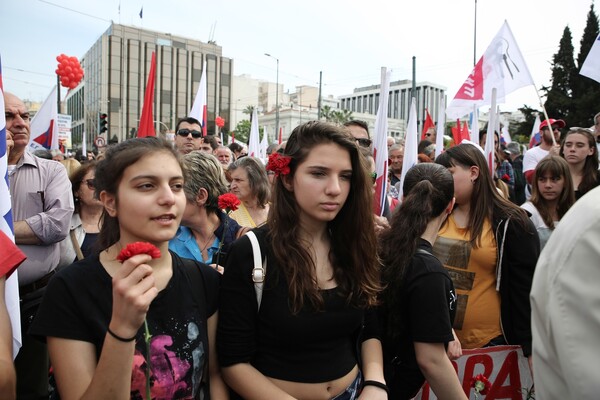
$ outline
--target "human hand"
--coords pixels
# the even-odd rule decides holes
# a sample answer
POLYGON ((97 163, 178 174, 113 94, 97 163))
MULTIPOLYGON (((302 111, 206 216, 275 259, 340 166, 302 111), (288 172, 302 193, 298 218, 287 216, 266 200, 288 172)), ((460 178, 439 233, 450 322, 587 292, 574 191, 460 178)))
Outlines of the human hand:
POLYGON ((454 337, 454 340, 448 343, 447 354, 449 359, 451 360, 455 360, 462 356, 462 347, 460 342, 457 337, 455 332, 453 328, 452 332, 454 337))
POLYGON ((139 254, 131 257, 125 261, 115 274, 112 281, 113 293, 113 302, 112 317, 109 329, 119 336, 127 338, 135 336, 139 328, 142 324, 151 303, 158 293, 153 275, 153 270, 151 266, 147 264, 152 258, 146 254, 139 254))
POLYGON ((214 263, 210 264, 209 263, 209 268, 210 267, 214 269, 218 272, 222 274, 224 273, 224 267, 220 265, 218 265, 214 263))
POLYGON ((375 231, 377 235, 390 227, 389 223, 386 217, 374 215, 375 231))
POLYGON ((549 154, 552 155, 559 156, 560 154, 560 147, 561 147, 559 143, 555 144, 557 145, 552 146, 550 150, 549 149, 549 154))

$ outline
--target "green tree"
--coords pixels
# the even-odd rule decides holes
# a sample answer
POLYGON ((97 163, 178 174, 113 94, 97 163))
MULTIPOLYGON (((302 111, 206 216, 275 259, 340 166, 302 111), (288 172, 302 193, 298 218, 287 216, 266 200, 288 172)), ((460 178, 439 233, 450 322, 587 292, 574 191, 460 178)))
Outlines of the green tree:
POLYGON ((332 115, 332 110, 330 106, 328 105, 326 105, 321 108, 321 118, 323 118, 327 121, 331 121, 332 115))
POLYGON ((251 122, 248 120, 242 120, 236 125, 235 132, 235 140, 240 142, 247 143, 248 141, 249 136, 251 128, 251 122))
POLYGON ((252 115, 255 107, 251 105, 249 105, 242 111, 244 114, 251 115, 252 115))
POLYGON ((552 67, 551 88, 545 87, 541 89, 546 92, 547 96, 545 104, 546 110, 550 118, 560 118, 570 120, 571 111, 573 107, 571 93, 572 95, 571 80, 575 68, 574 55, 574 50, 572 42, 572 35, 568 26, 566 26, 561 39, 558 52, 553 56, 552 67))
POLYGON ((352 115, 352 111, 348 110, 332 110, 329 105, 326 105, 321 108, 321 118, 324 118, 326 121, 335 123, 342 124, 349 121, 353 119, 352 115))
POLYGON ((542 115, 541 111, 532 108, 525 105, 523 107, 518 109, 524 116, 525 120, 522 122, 512 124, 508 127, 512 138, 520 143, 524 144, 528 144, 535 120, 537 115, 542 115))
POLYGON ((587 17, 587 22, 580 43, 580 49, 577 58, 577 68, 573 71, 572 82, 572 88, 573 110, 570 120, 568 121, 570 126, 582 126, 587 127, 593 125, 593 117, 600 109, 600 88, 598 82, 579 74, 579 72, 589 52, 599 33, 599 22, 592 2, 587 17))

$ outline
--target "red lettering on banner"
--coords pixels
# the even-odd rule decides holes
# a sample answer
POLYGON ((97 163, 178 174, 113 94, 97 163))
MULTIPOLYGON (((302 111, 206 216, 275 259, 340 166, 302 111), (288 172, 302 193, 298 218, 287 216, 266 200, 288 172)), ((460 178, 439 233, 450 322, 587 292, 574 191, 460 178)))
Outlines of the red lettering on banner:
POLYGON ((487 377, 490 377, 493 371, 493 361, 492 357, 487 354, 476 354, 469 357, 466 361, 464 369, 462 386, 465 393, 469 394, 471 390, 471 381, 474 376, 481 373, 487 377), (482 364, 484 368, 484 372, 478 371, 476 374, 474 371, 477 364, 482 364))
POLYGON ((483 68, 482 70, 483 62, 483 57, 481 57, 471 73, 458 91, 454 98, 454 99, 475 100, 483 100, 483 68))
POLYGON ((522 399, 521 380, 518 362, 518 356, 516 351, 511 351, 504 361, 494 381, 493 382, 489 392, 486 396, 486 400, 499 399, 505 399, 518 400, 522 399), (507 377, 509 378, 507 383, 507 377))

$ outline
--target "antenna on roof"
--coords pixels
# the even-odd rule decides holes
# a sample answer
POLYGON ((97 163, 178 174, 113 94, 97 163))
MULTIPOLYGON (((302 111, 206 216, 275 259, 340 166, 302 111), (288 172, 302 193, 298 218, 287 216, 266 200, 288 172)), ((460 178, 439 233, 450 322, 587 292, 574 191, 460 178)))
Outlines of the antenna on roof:
POLYGON ((216 42, 214 39, 215 32, 216 28, 217 21, 216 21, 211 25, 211 29, 209 35, 208 43, 211 44, 216 44, 216 42))

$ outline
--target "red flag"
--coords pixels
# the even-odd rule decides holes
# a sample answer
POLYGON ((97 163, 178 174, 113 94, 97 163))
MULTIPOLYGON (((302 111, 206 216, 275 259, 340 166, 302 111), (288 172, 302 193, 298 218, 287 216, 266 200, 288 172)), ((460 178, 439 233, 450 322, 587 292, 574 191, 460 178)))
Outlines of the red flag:
POLYGON ((451 128, 453 139, 454 144, 452 145, 459 145, 462 140, 461 128, 461 124, 459 119, 457 119, 456 126, 451 128))
POLYGON ((156 62, 155 55, 153 51, 152 55, 149 75, 145 93, 143 109, 142 110, 137 135, 137 137, 156 136, 154 125, 153 113, 154 99, 155 75, 155 66, 156 62))
POLYGON ((470 134, 468 125, 467 121, 464 121, 464 124, 461 133, 461 143, 463 139, 470 140, 470 134))
POLYGON ((425 135, 430 128, 435 128, 435 125, 427 109, 425 109, 426 113, 426 119, 424 123, 421 136, 421 140, 425 140, 426 139, 425 135))

